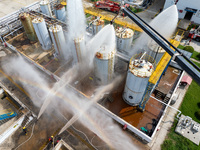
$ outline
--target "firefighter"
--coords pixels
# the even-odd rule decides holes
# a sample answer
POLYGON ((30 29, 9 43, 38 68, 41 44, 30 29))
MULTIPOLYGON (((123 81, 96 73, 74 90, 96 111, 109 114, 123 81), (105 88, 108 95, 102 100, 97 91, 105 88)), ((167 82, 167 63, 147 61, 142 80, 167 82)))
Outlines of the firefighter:
POLYGON ((49 143, 50 141, 53 145, 53 136, 49 137, 49 143))
POLYGON ((61 140, 61 137, 58 137, 56 143, 56 144, 60 142, 59 141, 61 140))
POLYGON ((27 134, 27 130, 25 126, 23 128, 23 132, 24 132, 26 136, 27 134))

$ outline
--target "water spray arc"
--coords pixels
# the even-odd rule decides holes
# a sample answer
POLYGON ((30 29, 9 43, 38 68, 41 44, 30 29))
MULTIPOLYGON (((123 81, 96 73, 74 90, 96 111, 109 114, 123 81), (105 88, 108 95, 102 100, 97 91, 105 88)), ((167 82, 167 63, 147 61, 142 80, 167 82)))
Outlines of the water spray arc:
POLYGON ((85 42, 86 24, 86 20, 83 7, 82 2, 81 0, 73 0, 75 1, 68 0, 67 3, 67 14, 68 18, 67 22, 68 26, 68 36, 70 48, 73 58, 73 62, 74 64, 81 63, 82 60, 84 56, 82 56, 85 52, 85 42))

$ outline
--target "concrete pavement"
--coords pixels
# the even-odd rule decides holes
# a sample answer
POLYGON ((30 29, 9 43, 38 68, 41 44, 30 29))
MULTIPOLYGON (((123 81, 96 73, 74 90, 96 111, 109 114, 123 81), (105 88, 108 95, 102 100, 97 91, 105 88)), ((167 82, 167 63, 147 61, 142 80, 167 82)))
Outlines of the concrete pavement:
POLYGON ((0 3, 0 17, 2 17, 8 14, 16 11, 23 7, 27 6, 35 2, 40 1, 38 0, 1 0, 0 3))
POLYGON ((140 17, 148 23, 149 23, 160 10, 161 9, 164 7, 165 0, 154 0, 154 1, 151 6, 144 11, 139 13, 137 13, 139 17, 140 17))

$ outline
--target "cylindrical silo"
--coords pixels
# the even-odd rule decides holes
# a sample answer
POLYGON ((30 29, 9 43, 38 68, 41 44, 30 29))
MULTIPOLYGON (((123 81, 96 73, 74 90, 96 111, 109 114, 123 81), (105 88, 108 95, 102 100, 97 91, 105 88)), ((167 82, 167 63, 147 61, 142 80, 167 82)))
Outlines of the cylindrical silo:
POLYGON ((29 40, 34 41, 38 40, 37 39, 37 37, 35 31, 33 27, 32 21, 30 15, 27 13, 21 13, 19 16, 20 21, 21 21, 27 36, 29 40))
POLYGON ((82 56, 83 58, 82 53, 83 55, 85 47, 85 43, 84 36, 80 36, 74 39, 74 44, 75 50, 72 51, 73 58, 73 62, 76 63, 80 63, 82 60, 82 56))
POLYGON ((49 28, 50 33, 54 46, 56 53, 56 54, 59 58, 64 59, 64 54, 63 56, 66 47, 64 46, 66 46, 64 34, 62 28, 62 26, 58 25, 54 25, 49 28))
POLYGON ((92 23, 92 27, 93 35, 97 34, 104 26, 104 20, 101 20, 99 19, 97 20, 92 23))
POLYGON ((103 85, 107 84, 112 80, 114 73, 114 65, 115 53, 116 53, 115 49, 111 50, 106 49, 106 47, 101 47, 100 51, 96 53, 96 55, 94 61, 94 70, 95 78, 97 83, 103 85))
POLYGON ((55 10, 54 10, 56 18, 59 20, 63 21, 64 23, 66 20, 66 14, 65 7, 61 4, 59 4, 55 6, 55 10))
POLYGON ((153 64, 148 61, 148 58, 151 58, 151 62, 152 60, 152 58, 150 57, 146 55, 141 59, 137 57, 132 57, 129 64, 129 69, 127 73, 127 75, 125 87, 124 91, 123 96, 124 101, 130 105, 134 106, 139 105, 140 101, 141 101, 148 83, 149 78, 153 72, 154 69, 153 64))
POLYGON ((34 28, 40 43, 43 49, 43 50, 47 50, 51 49, 52 45, 50 37, 46 26, 45 22, 43 18, 39 17, 40 18, 36 18, 32 21, 33 25, 34 28))
POLYGON ((128 49, 129 51, 132 42, 134 33, 133 30, 132 30, 128 28, 124 28, 120 27, 121 28, 117 28, 116 30, 117 46, 117 50, 123 53, 128 54, 129 54, 128 49))
POLYGON ((150 50, 146 53, 155 59, 156 65, 158 63, 165 52, 165 50, 156 43, 155 42, 151 40, 151 42, 149 42, 148 47, 150 50))
POLYGON ((51 17, 52 17, 52 13, 49 1, 47 0, 43 0, 40 2, 40 6, 42 13, 47 15, 51 17))

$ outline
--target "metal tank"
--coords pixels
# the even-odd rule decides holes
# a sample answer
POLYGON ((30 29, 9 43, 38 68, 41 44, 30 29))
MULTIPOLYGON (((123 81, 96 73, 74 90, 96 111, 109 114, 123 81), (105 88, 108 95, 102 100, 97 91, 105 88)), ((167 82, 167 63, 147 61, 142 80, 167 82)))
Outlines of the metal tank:
POLYGON ((55 10, 55 15, 57 19, 62 21, 65 22, 66 20, 66 14, 65 7, 61 4, 57 4, 59 5, 56 5, 54 9, 55 9, 54 12, 55 10))
POLYGON ((52 17, 52 13, 49 1, 47 0, 43 0, 40 2, 40 6, 42 13, 47 15, 51 17, 52 17))
POLYGON ((92 23, 92 29, 93 35, 97 34, 104 26, 104 20, 98 19, 92 23))
POLYGON ((165 52, 165 50, 152 40, 148 43, 148 48, 151 49, 147 52, 148 54, 149 55, 155 59, 156 65, 158 63, 165 52))
POLYGON ((82 62, 82 58, 83 56, 82 55, 84 51, 85 47, 85 43, 84 36, 79 36, 81 37, 78 37, 74 39, 74 48, 73 52, 72 50, 73 60, 74 65, 75 63, 79 63, 82 62))
POLYGON ((117 44, 117 50, 123 53, 128 54, 129 54, 128 50, 130 49, 133 38, 134 33, 133 30, 132 30, 128 28, 124 28, 120 27, 121 28, 118 28, 114 31, 116 32, 117 44))
POLYGON ((40 18, 36 18, 32 20, 33 26, 37 35, 39 41, 41 45, 43 50, 47 50, 51 49, 52 45, 50 37, 46 26, 45 22, 43 18, 39 17, 40 18))
POLYGON ((152 58, 147 55, 140 57, 142 55, 136 55, 130 59, 129 68, 127 75, 125 87, 124 91, 123 96, 124 101, 130 105, 135 106, 139 105, 140 101, 141 101, 148 83, 149 78, 153 72, 154 70, 153 64, 148 61, 149 60, 151 60, 152 63, 154 60, 152 58))
POLYGON ((23 26, 27 36, 29 40, 34 41, 38 40, 37 39, 37 37, 35 31, 33 27, 32 21, 30 15, 27 13, 21 13, 19 16, 19 18, 23 26))
POLYGON ((52 25, 49 29, 52 41, 53 41, 54 46, 56 53, 56 54, 58 57, 59 58, 62 60, 64 59, 64 54, 66 46, 65 39, 63 31, 62 26, 58 25, 52 25))
POLYGON ((94 69, 95 79, 97 83, 97 84, 104 85, 110 83, 111 79, 112 80, 114 73, 114 65, 115 53, 116 53, 115 49, 111 50, 106 49, 105 45, 104 47, 101 47, 100 51, 96 53, 96 55, 94 61, 94 69))

